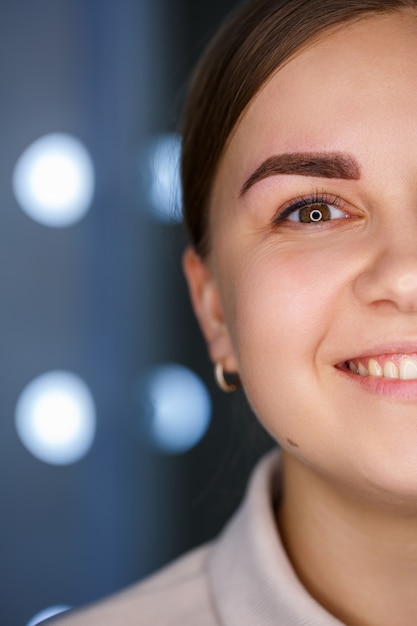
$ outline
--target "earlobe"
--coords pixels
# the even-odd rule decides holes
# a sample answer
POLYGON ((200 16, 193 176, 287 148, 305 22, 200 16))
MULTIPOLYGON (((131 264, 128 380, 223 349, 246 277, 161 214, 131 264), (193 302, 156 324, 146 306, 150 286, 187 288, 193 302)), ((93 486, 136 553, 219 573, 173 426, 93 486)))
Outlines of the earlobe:
POLYGON ((211 360, 215 363, 221 361, 225 370, 232 372, 238 370, 226 322, 223 313, 220 295, 216 282, 208 265, 197 253, 193 247, 188 246, 183 255, 183 268, 188 285, 192 305, 207 343, 211 360))

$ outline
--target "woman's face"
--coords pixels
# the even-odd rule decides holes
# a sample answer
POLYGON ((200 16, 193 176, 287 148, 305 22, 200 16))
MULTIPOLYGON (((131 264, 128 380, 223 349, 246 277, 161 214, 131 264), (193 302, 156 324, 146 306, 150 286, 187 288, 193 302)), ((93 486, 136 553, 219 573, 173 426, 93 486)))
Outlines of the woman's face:
MULTIPOLYGON (((252 407, 263 424, 289 453, 330 480, 375 494, 417 495, 417 13, 399 13, 366 19, 338 30, 301 52, 275 74, 253 100, 234 131, 219 167, 212 198, 212 248, 208 273, 194 296, 213 359, 225 359, 229 369, 238 369, 252 407)), ((189 271, 191 283, 197 272, 189 271)))

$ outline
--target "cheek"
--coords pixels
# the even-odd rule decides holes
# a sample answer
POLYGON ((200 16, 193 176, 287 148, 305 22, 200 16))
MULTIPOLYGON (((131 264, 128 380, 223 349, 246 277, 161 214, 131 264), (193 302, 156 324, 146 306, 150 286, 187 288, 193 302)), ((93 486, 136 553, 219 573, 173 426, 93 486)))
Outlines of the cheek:
POLYGON ((250 260, 243 269, 235 289, 234 318, 236 338, 243 349, 249 343, 252 349, 263 351, 267 345, 272 349, 276 341, 282 349, 291 354, 294 347, 297 353, 310 350, 312 346, 319 341, 324 334, 332 312, 331 303, 339 292, 343 277, 337 272, 329 270, 328 259, 323 258, 323 254, 311 254, 298 251, 288 251, 276 254, 267 251, 250 260))
POLYGON ((235 285, 233 333, 241 376, 250 402, 256 413, 268 428, 270 421, 285 414, 294 417, 314 408, 315 396, 320 378, 321 352, 328 339, 334 321, 339 319, 348 281, 346 270, 342 272, 342 260, 332 259, 333 265, 323 249, 314 248, 303 251, 288 248, 277 252, 272 249, 250 256, 250 262, 244 263, 235 285))

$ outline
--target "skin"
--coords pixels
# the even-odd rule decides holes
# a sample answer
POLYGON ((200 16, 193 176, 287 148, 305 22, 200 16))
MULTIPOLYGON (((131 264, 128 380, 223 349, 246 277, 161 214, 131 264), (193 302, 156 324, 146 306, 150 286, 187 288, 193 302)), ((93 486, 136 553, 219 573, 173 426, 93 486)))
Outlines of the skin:
POLYGON ((211 203, 211 253, 204 261, 189 247, 183 258, 192 300, 214 362, 221 360, 227 372, 238 371, 255 414, 283 448, 284 492, 276 517, 286 550, 302 582, 318 601, 346 624, 354 626, 403 626, 417 623, 417 392, 416 381, 373 385, 337 365, 361 355, 417 354, 417 54, 417 14, 410 11, 361 20, 320 38, 279 69, 254 98, 235 128, 219 165, 211 203), (360 164, 360 179, 348 180, 295 175, 275 175, 262 179, 241 195, 241 187, 263 160, 276 153, 324 151, 348 153, 360 164), (274 222, 277 215, 293 201, 316 192, 340 197, 344 217, 313 226, 291 221, 274 222))

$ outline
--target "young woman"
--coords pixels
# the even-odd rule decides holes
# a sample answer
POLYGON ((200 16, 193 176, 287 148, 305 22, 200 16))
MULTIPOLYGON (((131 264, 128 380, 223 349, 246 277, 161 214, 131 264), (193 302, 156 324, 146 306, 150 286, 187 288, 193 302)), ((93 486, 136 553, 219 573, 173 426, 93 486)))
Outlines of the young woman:
POLYGON ((194 305, 220 385, 227 390, 241 383, 256 414, 281 447, 256 467, 243 505, 218 539, 186 556, 146 582, 92 608, 61 620, 62 626, 125 625, 196 626, 414 626, 417 619, 417 2, 392 0, 251 0, 240 7, 211 44, 194 76, 186 111, 183 146, 184 207, 192 244, 184 254, 184 267, 194 305))

